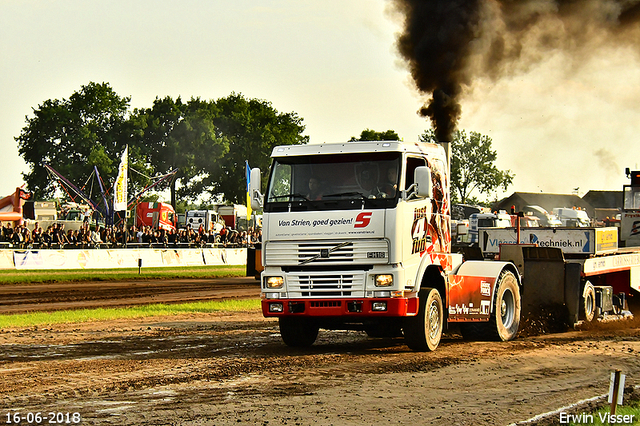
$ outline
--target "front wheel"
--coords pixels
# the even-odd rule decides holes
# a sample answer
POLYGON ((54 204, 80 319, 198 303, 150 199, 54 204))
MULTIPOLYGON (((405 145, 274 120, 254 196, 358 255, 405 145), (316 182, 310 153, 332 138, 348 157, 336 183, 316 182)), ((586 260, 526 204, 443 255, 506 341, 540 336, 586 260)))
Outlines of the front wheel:
POLYGON ((292 347, 307 347, 313 345, 318 335, 319 329, 318 325, 306 318, 296 317, 279 317, 279 326, 281 337, 286 345, 292 347))
POLYGON ((436 289, 428 288, 420 291, 419 296, 419 307, 418 314, 414 317, 406 318, 404 328, 405 342, 412 350, 419 351, 434 351, 438 346, 440 342, 443 330, 444 317, 442 300, 439 292, 436 289))

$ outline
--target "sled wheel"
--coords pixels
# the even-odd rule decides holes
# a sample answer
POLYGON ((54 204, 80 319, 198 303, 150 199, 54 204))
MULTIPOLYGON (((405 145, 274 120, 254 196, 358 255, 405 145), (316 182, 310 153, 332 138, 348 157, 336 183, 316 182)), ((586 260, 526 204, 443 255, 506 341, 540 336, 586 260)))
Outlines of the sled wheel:
POLYGON ((318 335, 319 327, 312 321, 306 318, 296 317, 281 317, 279 320, 279 326, 281 337, 286 345, 292 347, 307 347, 313 345, 318 335))
POLYGON ((584 288, 582 296, 580 308, 581 308, 581 315, 585 322, 592 322, 596 317, 596 299, 595 290, 592 284, 588 281, 587 281, 584 288))
POLYGON ((436 349, 440 342, 443 330, 443 323, 444 319, 442 298, 436 289, 428 288, 420 291, 419 296, 419 307, 418 314, 414 317, 407 318, 405 322, 404 332, 406 344, 413 350, 418 351, 432 351, 436 349))

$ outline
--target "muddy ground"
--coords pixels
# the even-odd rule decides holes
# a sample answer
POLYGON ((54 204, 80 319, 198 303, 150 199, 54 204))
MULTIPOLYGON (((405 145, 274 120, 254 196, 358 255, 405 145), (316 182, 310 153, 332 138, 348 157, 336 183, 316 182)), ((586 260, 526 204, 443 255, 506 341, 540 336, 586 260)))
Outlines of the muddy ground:
MULTIPOLYGON (((14 419, 11 414, 43 413, 47 424, 58 413, 71 413, 69 421, 80 418, 83 424, 207 425, 255 424, 266 425, 432 425, 506 425, 526 421, 537 415, 608 393, 609 373, 617 368, 627 375, 627 393, 640 382, 640 320, 597 325, 592 329, 524 337, 505 343, 463 341, 453 329, 434 353, 412 353, 401 339, 371 339, 361 332, 322 331, 314 347, 294 351, 281 343, 276 321, 265 319, 257 312, 196 314, 154 318, 0 330, 0 422, 14 419)), ((559 414, 554 414, 534 423, 559 423, 559 414)), ((571 409, 578 413, 587 410, 590 403, 571 409)))

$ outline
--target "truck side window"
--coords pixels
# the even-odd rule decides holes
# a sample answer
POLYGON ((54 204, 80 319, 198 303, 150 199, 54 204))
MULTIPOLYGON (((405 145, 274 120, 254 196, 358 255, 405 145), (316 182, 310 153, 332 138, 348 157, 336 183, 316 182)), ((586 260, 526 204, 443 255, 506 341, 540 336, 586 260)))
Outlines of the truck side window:
POLYGON ((405 189, 408 189, 414 182, 414 172, 417 167, 422 166, 427 166, 426 161, 422 158, 411 157, 407 158, 407 162, 405 178, 405 189))

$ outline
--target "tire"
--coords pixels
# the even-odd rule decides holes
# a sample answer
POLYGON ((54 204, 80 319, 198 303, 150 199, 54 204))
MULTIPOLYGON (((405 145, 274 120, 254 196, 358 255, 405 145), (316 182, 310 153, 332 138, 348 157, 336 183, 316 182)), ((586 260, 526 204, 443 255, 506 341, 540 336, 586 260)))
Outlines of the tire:
POLYGON ((286 345, 292 347, 309 347, 314 343, 318 335, 319 329, 318 325, 306 318, 296 317, 281 317, 279 320, 279 326, 281 337, 286 345))
POLYGON ((460 324, 460 330, 462 335, 465 340, 505 341, 511 340, 516 337, 519 327, 521 312, 521 300, 519 288, 517 280, 514 274, 508 271, 503 271, 497 279, 494 300, 493 311, 488 322, 472 322, 460 324))
POLYGON ((586 322, 590 322, 594 321, 597 317, 596 312, 597 311, 596 304, 596 299, 595 290, 592 284, 588 281, 587 281, 584 288, 581 300, 580 307, 580 317, 586 322))
POLYGON ((497 287, 495 292, 494 311, 489 322, 493 336, 496 340, 505 341, 509 341, 516 337, 519 327, 521 312, 521 304, 520 291, 517 279, 513 273, 505 270, 498 278, 497 287))
POLYGON ((415 351, 434 351, 438 346, 442 336, 444 319, 443 304, 440 294, 436 289, 428 288, 420 291, 419 296, 419 307, 418 314, 414 317, 406 318, 404 326, 404 335, 407 346, 415 351))

